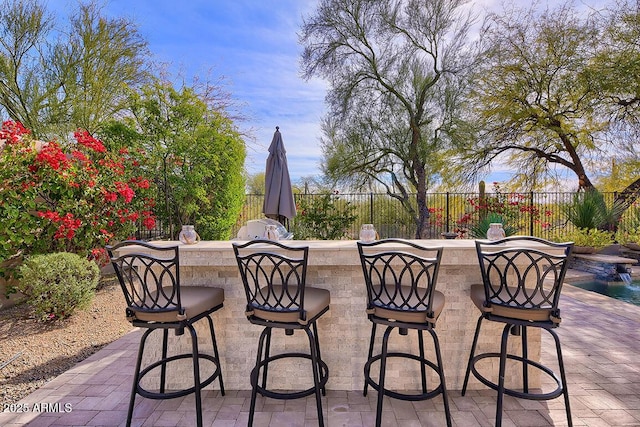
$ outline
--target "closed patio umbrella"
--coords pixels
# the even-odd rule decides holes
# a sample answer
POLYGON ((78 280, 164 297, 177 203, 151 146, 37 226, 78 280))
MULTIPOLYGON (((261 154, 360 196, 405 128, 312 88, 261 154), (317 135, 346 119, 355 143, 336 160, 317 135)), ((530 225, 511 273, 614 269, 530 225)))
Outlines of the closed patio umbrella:
POLYGON ((278 128, 277 126, 269 150, 269 154, 266 162, 265 181, 265 194, 263 208, 263 213, 269 218, 277 220, 283 223, 287 219, 291 219, 296 215, 296 211, 288 168, 286 154, 281 135, 278 128))

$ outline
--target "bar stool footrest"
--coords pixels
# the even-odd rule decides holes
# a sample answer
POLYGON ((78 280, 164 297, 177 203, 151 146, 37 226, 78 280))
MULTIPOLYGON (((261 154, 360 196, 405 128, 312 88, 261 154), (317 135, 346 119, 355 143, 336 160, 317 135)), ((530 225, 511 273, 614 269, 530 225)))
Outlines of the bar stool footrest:
MULTIPOLYGON (((564 391, 561 380, 555 374, 551 369, 535 361, 511 354, 507 354, 505 358, 523 363, 525 362, 529 366, 539 370, 555 380, 557 387, 555 390, 547 393, 542 393, 526 392, 505 387, 504 393, 513 397, 531 400, 551 400, 563 395, 564 391)), ((479 354, 473 357, 471 364, 471 371, 476 378, 485 385, 497 391, 499 389, 499 385, 488 379, 476 369, 476 363, 481 360, 491 358, 500 358, 500 353, 492 352, 479 354)))
MULTIPOLYGON (((140 372, 138 381, 136 385, 136 393, 146 398, 159 400, 162 399, 171 399, 185 396, 194 393, 196 389, 195 385, 190 388, 165 392, 149 391, 141 386, 141 382, 144 376, 155 369, 160 368, 163 364, 167 364, 176 360, 187 359, 193 360, 193 353, 184 353, 186 354, 175 355, 153 362, 142 370, 140 372)), ((207 386, 220 376, 221 372, 220 363, 213 355, 202 353, 198 353, 198 360, 206 360, 214 364, 215 368, 214 372, 207 379, 199 381, 201 389, 207 386)))
MULTIPOLYGON (((258 393, 265 397, 284 400, 295 399, 309 396, 315 394, 315 386, 305 390, 300 391, 280 392, 273 391, 263 387, 258 384, 258 377, 261 368, 265 368, 270 362, 287 358, 304 358, 309 360, 313 360, 310 354, 302 353, 282 353, 277 355, 271 356, 261 361, 261 363, 252 369, 250 377, 252 387, 255 387, 258 393)), ((317 361, 320 365, 319 386, 322 390, 324 395, 325 386, 328 380, 328 365, 322 360, 317 361)))
MULTIPOLYGON (((439 382, 437 387, 430 391, 418 394, 412 393, 414 394, 403 393, 384 388, 384 395, 397 399, 409 401, 416 401, 427 400, 444 393, 443 392, 442 382, 439 382)), ((419 362, 427 366, 437 374, 439 379, 439 370, 437 365, 431 361, 410 353, 392 352, 387 352, 387 359, 392 358, 408 358, 419 362)), ((372 379, 370 373, 371 365, 375 362, 380 360, 382 356, 381 353, 373 356, 365 363, 364 370, 365 382, 377 391, 380 392, 379 383, 372 379)))

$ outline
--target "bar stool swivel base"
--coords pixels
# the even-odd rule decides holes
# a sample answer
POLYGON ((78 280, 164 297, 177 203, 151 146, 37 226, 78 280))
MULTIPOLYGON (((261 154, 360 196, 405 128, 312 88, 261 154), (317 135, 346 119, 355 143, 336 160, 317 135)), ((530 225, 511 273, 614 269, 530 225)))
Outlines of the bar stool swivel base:
MULTIPOLYGON (((503 329, 501 345, 501 353, 490 352, 474 355, 470 357, 461 395, 465 395, 470 372, 484 385, 498 392, 496 412, 496 427, 501 425, 502 417, 503 395, 508 395, 516 398, 541 401, 554 399, 564 395, 568 422, 568 426, 572 426, 568 393, 566 387, 566 379, 559 339, 555 331, 549 328, 540 328, 549 332, 553 337, 555 341, 561 377, 559 378, 551 368, 528 358, 527 345, 527 326, 518 324, 506 324, 503 329), (528 368, 532 368, 554 380, 556 385, 554 390, 547 392, 538 392, 529 389, 529 372, 528 368), (522 389, 516 389, 505 387, 505 381, 507 360, 512 360, 522 365, 522 389), (499 359, 498 383, 492 381, 479 371, 476 366, 479 361, 492 359, 499 359), (521 335, 523 351, 522 356, 508 353, 506 349, 509 335, 521 335)), ((477 334, 472 347, 472 352, 477 347, 477 334)), ((483 317, 479 319, 478 329, 483 317)))
POLYGON ((158 400, 171 399, 196 394, 196 425, 202 426, 202 414, 201 391, 219 378, 220 391, 223 397, 225 393, 221 372, 221 368, 211 317, 205 316, 209 322, 210 329, 214 347, 214 355, 203 353, 198 350, 197 335, 193 325, 159 323, 156 325, 133 321, 133 325, 147 328, 143 334, 140 341, 133 386, 128 414, 127 425, 131 424, 133 414, 135 394, 139 395, 145 398, 158 400), (169 364, 183 359, 192 361, 194 376, 194 386, 188 388, 175 390, 166 390, 166 374, 169 364), (190 331, 193 352, 167 356, 168 340, 168 333, 171 328, 179 334, 183 327, 190 331), (162 357, 141 369, 143 354, 147 338, 156 329, 163 329, 162 357), (159 390, 149 390, 142 386, 143 378, 152 372, 156 372, 159 368, 159 390), (212 368, 211 375, 204 379, 200 378, 200 364, 203 361, 212 368))
POLYGON ((276 355, 269 355, 272 327, 265 327, 260 336, 256 364, 249 375, 252 389, 249 426, 253 425, 253 416, 255 408, 257 394, 270 398, 282 400, 290 400, 315 395, 318 412, 318 422, 320 426, 324 426, 324 419, 322 415, 321 395, 326 396, 326 386, 329 376, 328 365, 321 359, 318 340, 316 322, 312 325, 313 333, 306 327, 286 329, 286 335, 292 335, 294 329, 301 329, 307 333, 310 345, 310 353, 292 352, 281 353, 276 355), (285 359, 306 359, 310 361, 313 368, 314 385, 308 389, 295 391, 276 391, 267 387, 267 378, 270 363, 285 359))
MULTIPOLYGON (((383 335, 382 352, 375 355, 371 355, 364 365, 365 386, 362 395, 367 396, 368 386, 370 386, 378 392, 378 401, 376 419, 379 426, 382 418, 382 400, 385 395, 399 400, 410 401, 417 401, 428 400, 442 394, 443 396, 447 426, 451 426, 451 420, 446 388, 441 368, 442 362, 437 334, 431 328, 426 329, 433 337, 438 364, 425 358, 424 350, 423 329, 417 329, 419 339, 420 355, 400 352, 388 352, 388 340, 391 332, 396 326, 388 325, 383 335), (421 377, 421 392, 406 393, 385 388, 384 384, 387 361, 391 358, 416 360, 420 365, 421 377), (427 386, 427 367, 433 371, 439 379, 438 385, 431 385, 431 390, 427 386), (371 365, 380 362, 379 380, 377 381, 371 377, 371 365)), ((372 323, 372 336, 371 347, 375 335, 376 323, 372 323)), ((407 335, 407 329, 400 327, 399 331, 400 335, 407 335)))

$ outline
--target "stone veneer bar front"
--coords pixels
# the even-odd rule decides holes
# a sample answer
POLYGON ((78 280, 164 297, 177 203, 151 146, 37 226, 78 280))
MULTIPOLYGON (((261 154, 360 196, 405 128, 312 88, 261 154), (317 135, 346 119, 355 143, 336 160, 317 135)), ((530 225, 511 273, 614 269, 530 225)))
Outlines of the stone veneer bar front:
MULTIPOLYGON (((366 314, 366 292, 356 242, 352 240, 334 241, 288 241, 282 242, 292 246, 308 245, 310 249, 307 285, 328 289, 331 293, 330 310, 317 321, 322 356, 329 368, 328 390, 358 390, 363 388, 363 367, 367 356, 371 326, 366 314)), ((231 390, 250 390, 249 373, 255 362, 260 327, 249 323, 245 316, 246 299, 232 248, 232 241, 201 241, 190 246, 173 241, 150 242, 160 245, 180 245, 180 274, 183 285, 217 286, 223 288, 225 293, 224 307, 213 315, 222 364, 225 387, 231 390)), ((441 344, 447 388, 451 390, 461 390, 474 332, 479 312, 469 299, 470 284, 482 282, 473 240, 422 240, 416 242, 425 246, 443 246, 444 250, 436 288, 444 293, 446 298, 445 308, 437 322, 436 330, 441 344)), ((312 384, 310 362, 305 359, 293 361, 287 359, 276 363, 269 370, 269 384, 279 389, 303 389, 312 384)), ((418 390, 420 376, 416 362, 390 358, 386 376, 386 386, 400 390, 418 390)), ((284 331, 274 331, 272 342, 272 355, 282 351, 308 351, 307 336, 299 330, 292 336, 284 337, 284 331)), ((478 352, 498 351, 502 324, 486 321, 479 342, 478 352)), ((410 331, 408 336, 399 336, 396 329, 391 336, 389 350, 411 351, 417 354, 418 342, 416 331, 410 331)), ((190 365, 170 366, 170 387, 191 386, 193 381, 190 365)), ((539 361, 540 347, 540 332, 534 329, 529 334, 529 357, 539 361)), ((191 347, 189 333, 178 337, 171 337, 173 350, 189 352, 191 347)), ((149 340, 145 356, 146 361, 159 356, 159 338, 161 334, 157 333, 157 342, 149 340)), ((211 351, 203 321, 198 330, 201 351, 211 351)), ((518 384, 522 371, 513 367, 507 374, 507 384, 518 384)), ((431 336, 425 332, 425 346, 427 357, 435 361, 431 336)), ((480 370, 493 369, 497 373, 497 359, 480 365, 480 370)), ((471 375, 469 389, 487 389, 471 375)), ((539 386, 540 377, 535 372, 530 375, 531 386, 539 386)), ((509 343, 520 354, 518 337, 512 337, 509 343)), ((384 329, 378 328, 378 345, 384 329)), ((203 371, 211 366, 203 363, 201 367, 203 371)))

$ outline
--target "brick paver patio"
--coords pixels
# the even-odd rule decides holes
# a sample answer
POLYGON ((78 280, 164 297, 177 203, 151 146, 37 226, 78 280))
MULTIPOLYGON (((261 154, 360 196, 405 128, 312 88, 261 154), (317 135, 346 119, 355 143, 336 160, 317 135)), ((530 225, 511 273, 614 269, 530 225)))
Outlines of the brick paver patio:
MULTIPOLYGON (((632 305, 567 285, 562 296, 562 325, 558 331, 561 337, 568 377, 574 426, 640 426, 640 307, 632 305)), ((17 407, 30 408, 28 413, 0 413, 0 427, 28 426, 35 427, 70 426, 124 426, 139 331, 134 331, 109 345, 19 402, 17 407)), ((325 419, 327 426, 372 426, 375 419, 376 394, 373 390, 364 398, 361 391, 328 391, 324 401, 325 419)), ((137 397, 133 426, 193 426, 195 422, 193 397, 188 397, 166 401, 153 401, 137 397)), ((505 397, 503 426, 528 426, 567 425, 562 398, 544 402, 521 400, 505 397)), ((286 402, 259 398, 255 426, 316 426, 314 397, 305 399, 286 402)), ((228 391, 223 398, 217 391, 207 390, 203 398, 205 426, 247 426, 250 391, 228 391)), ((463 397, 458 389, 450 392, 450 402, 454 426, 493 426, 495 408, 495 391, 470 391, 463 397)), ((412 403, 390 399, 385 403, 383 426, 445 426, 442 402, 437 398, 432 401, 412 403)), ((555 360, 552 339, 543 333, 543 362, 550 363, 555 360)))

